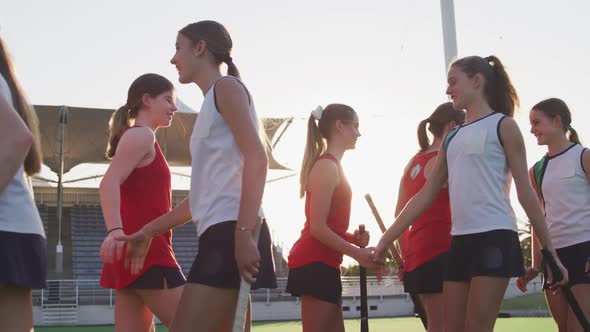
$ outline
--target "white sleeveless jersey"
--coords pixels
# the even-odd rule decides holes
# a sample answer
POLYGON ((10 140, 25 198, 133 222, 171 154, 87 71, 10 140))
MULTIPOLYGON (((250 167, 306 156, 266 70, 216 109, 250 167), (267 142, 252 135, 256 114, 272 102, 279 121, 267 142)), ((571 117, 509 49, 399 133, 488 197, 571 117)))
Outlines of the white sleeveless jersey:
POLYGON ((444 141, 448 170, 452 223, 451 235, 457 235, 470 234, 502 229, 517 231, 515 214, 510 204, 509 193, 512 178, 507 163, 499 132, 500 124, 505 115, 498 113, 493 113, 471 123, 457 127, 447 135, 444 141))
MULTIPOLYGON (((190 139, 190 147, 192 163, 191 182, 189 198, 192 219, 196 226, 198 235, 202 235, 209 227, 222 222, 238 219, 242 187, 242 178, 244 162, 243 156, 236 143, 232 132, 223 118, 216 105, 215 86, 219 80, 211 86, 205 96, 190 139)), ((250 120, 258 132, 259 128, 257 117, 252 98, 248 92, 250 120)), ((227 76, 221 79, 235 79, 242 84, 236 77, 227 76)), ((259 216, 263 217, 261 209, 259 216)))
MULTIPOLYGON (((42 222, 33 198, 32 187, 30 182, 24 171, 24 166, 21 166, 15 175, 0 194, 0 231, 29 234, 37 234, 45 237, 45 234, 42 222)), ((12 98, 11 92, 7 83, 2 75, 0 75, 0 94, 12 105, 14 104, 12 98)))
POLYGON ((556 248, 562 248, 584 242, 590 241, 590 183, 585 173, 582 162, 582 155, 585 148, 578 144, 572 144, 569 148, 553 156, 546 156, 536 163, 533 169, 535 181, 539 189, 544 203, 546 219, 553 244, 556 248))

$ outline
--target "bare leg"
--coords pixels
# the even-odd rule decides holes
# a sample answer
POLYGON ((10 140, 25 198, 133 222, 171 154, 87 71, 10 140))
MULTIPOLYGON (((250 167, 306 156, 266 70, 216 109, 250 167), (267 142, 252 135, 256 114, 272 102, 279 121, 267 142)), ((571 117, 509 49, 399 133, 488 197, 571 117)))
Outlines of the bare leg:
POLYGON ((327 331, 336 332, 344 332, 344 325, 341 306, 315 298, 311 296, 302 296, 301 301, 303 332, 323 332, 327 331))
POLYGON ((166 327, 170 328, 179 302, 181 297, 184 286, 173 288, 169 288, 153 290, 141 289, 143 290, 137 290, 137 293, 141 298, 143 302, 160 320, 166 327))
POLYGON ((502 277, 479 276, 472 278, 470 285, 466 314, 465 327, 465 332, 492 332, 494 327, 495 323, 508 283, 509 279, 502 277))
POLYGON ((464 331, 465 315, 470 286, 469 282, 465 282, 445 281, 443 285, 443 296, 444 306, 443 310, 445 318, 444 323, 444 331, 451 332, 464 331))
POLYGON ((444 302, 443 293, 426 293, 424 294, 419 294, 420 299, 424 306, 425 307, 426 315, 428 318, 428 332, 443 332, 444 323, 443 316, 444 302))
POLYGON ((568 310, 568 304, 560 289, 556 290, 555 295, 553 290, 547 289, 549 290, 545 290, 545 295, 550 312, 553 318, 557 325, 559 332, 567 332, 568 310))
POLYGON ((153 323, 153 315, 152 313, 143 302, 140 296, 133 290, 122 289, 116 291, 115 316, 115 332, 146 332, 151 330, 153 323))
MULTIPOLYGON (((590 284, 577 284, 571 287, 572 292, 584 314, 587 320, 590 319, 590 284)), ((567 332, 583 332, 583 329, 576 317, 568 303, 567 326, 567 332)))
MULTIPOLYGON (((219 332, 228 321, 232 321, 237 301, 238 289, 225 289, 212 287, 200 284, 189 284, 185 285, 170 332, 193 332, 198 325, 200 332, 219 332)), ((246 325, 250 325, 250 321, 246 321, 246 325)))
POLYGON ((20 332, 33 331, 32 297, 31 293, 31 289, 25 288, 20 288, 9 285, 0 285, 0 319, 2 330, 20 332))

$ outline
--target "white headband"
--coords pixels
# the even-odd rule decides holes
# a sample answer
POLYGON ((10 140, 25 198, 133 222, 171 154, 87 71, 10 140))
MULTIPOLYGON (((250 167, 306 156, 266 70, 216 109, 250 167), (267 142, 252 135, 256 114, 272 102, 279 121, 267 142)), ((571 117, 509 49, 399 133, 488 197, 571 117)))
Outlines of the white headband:
POLYGON ((323 110, 322 106, 318 106, 318 107, 311 112, 311 113, 315 119, 319 121, 320 120, 322 116, 323 110))

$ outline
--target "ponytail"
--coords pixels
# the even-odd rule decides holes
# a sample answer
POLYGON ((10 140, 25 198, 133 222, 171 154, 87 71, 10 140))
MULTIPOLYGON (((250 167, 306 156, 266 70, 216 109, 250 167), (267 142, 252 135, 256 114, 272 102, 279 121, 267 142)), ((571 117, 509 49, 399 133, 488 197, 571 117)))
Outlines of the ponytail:
POLYGON ((484 93, 487 102, 494 111, 499 112, 508 116, 513 117, 515 108, 520 106, 519 98, 515 89, 502 63, 497 57, 492 55, 485 58, 478 56, 469 56, 455 61, 452 65, 458 67, 471 78, 477 74, 481 74, 485 78, 484 93))
POLYGON ((331 104, 323 108, 319 106, 313 111, 308 120, 307 138, 300 176, 300 198, 304 197, 310 172, 316 160, 325 152, 327 147, 325 140, 329 142, 331 129, 337 121, 352 121, 357 113, 349 106, 342 104, 331 104))
POLYGON ((487 91, 488 103, 492 109, 508 116, 513 117, 515 108, 519 106, 519 98, 513 85, 502 63, 497 57, 492 55, 485 58, 485 59, 492 68, 493 74, 493 78, 491 82, 490 81, 486 82, 485 90, 487 91))
POLYGON ((573 143, 577 144, 581 144, 577 131, 572 128, 574 127, 569 126, 568 131, 569 131, 568 140, 573 143))
POLYGON ((447 102, 438 106, 428 118, 420 122, 417 130, 417 134, 421 153, 425 152, 430 147, 431 143, 426 130, 428 124, 428 131, 436 138, 442 139, 445 132, 445 128, 449 123, 453 122, 457 125, 461 125, 465 119, 465 111, 461 110, 456 110, 451 102, 447 102))
POLYGON ((419 123, 419 125, 417 130, 417 134, 420 148, 420 152, 423 152, 427 150, 430 146, 430 142, 426 129, 426 125, 430 122, 430 118, 427 119, 423 120, 419 123))
POLYGON ((233 62, 233 59, 228 55, 224 61, 226 63, 227 67, 227 74, 231 76, 233 76, 239 79, 241 79, 239 70, 233 62))
POLYGON ((208 50, 213 56, 215 64, 219 65, 223 62, 227 64, 228 69, 227 74, 241 79, 240 73, 233 61, 231 57, 231 51, 233 46, 233 42, 229 33, 223 25, 215 21, 206 20, 189 24, 180 30, 179 32, 189 39, 195 44, 200 41, 204 41, 208 50))
POLYGON ((109 160, 115 155, 116 149, 119 141, 124 131, 130 128, 130 124, 129 109, 127 105, 124 105, 114 112, 109 122, 109 142, 107 147, 106 156, 109 160))
POLYGON ((326 147, 324 140, 315 119, 314 115, 310 115, 308 120, 307 137, 300 175, 300 198, 304 197, 309 176, 309 174, 317 158, 325 151, 326 147))

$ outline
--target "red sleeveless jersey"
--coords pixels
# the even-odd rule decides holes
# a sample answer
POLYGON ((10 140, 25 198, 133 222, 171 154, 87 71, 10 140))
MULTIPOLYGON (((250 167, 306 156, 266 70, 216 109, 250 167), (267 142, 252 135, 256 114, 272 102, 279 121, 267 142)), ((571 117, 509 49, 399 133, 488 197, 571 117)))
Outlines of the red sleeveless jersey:
MULTIPOLYGON (((295 268, 315 262, 321 262, 329 266, 339 269, 343 259, 343 254, 326 246, 311 234, 310 223, 310 205, 312 193, 306 190, 305 212, 306 220, 299 239, 294 244, 288 256, 288 268, 295 268)), ((338 235, 350 242, 351 236, 347 232, 349 224, 352 194, 350 186, 342 171, 342 168, 338 160, 333 155, 325 154, 317 159, 329 159, 335 162, 338 168, 340 180, 332 195, 330 208, 327 219, 327 224, 330 229, 338 235)))
MULTIPOLYGON (((156 155, 153 161, 147 166, 135 168, 127 178, 120 186, 121 206, 120 210, 124 234, 132 234, 140 230, 143 226, 171 210, 171 174, 167 163, 157 142, 155 144, 156 155)), ((123 260, 110 264, 103 264, 102 275, 100 281, 101 287, 120 289, 128 286, 152 266, 157 265, 167 267, 180 268, 175 258, 171 244, 172 232, 169 231, 153 238, 149 249, 147 253, 144 266, 138 275, 132 275, 129 270, 125 269, 123 260)))
MULTIPOLYGON (((443 253, 449 250, 452 237, 450 236, 451 224, 451 213, 448 188, 442 188, 431 206, 424 212, 419 217, 414 223, 403 235, 405 240, 402 248, 404 263, 404 270, 410 271, 438 255, 443 253)), ((437 151, 416 154, 402 180, 402 184, 404 188, 406 196, 409 199, 419 192, 426 182, 424 171, 427 162, 438 155, 437 151)))

